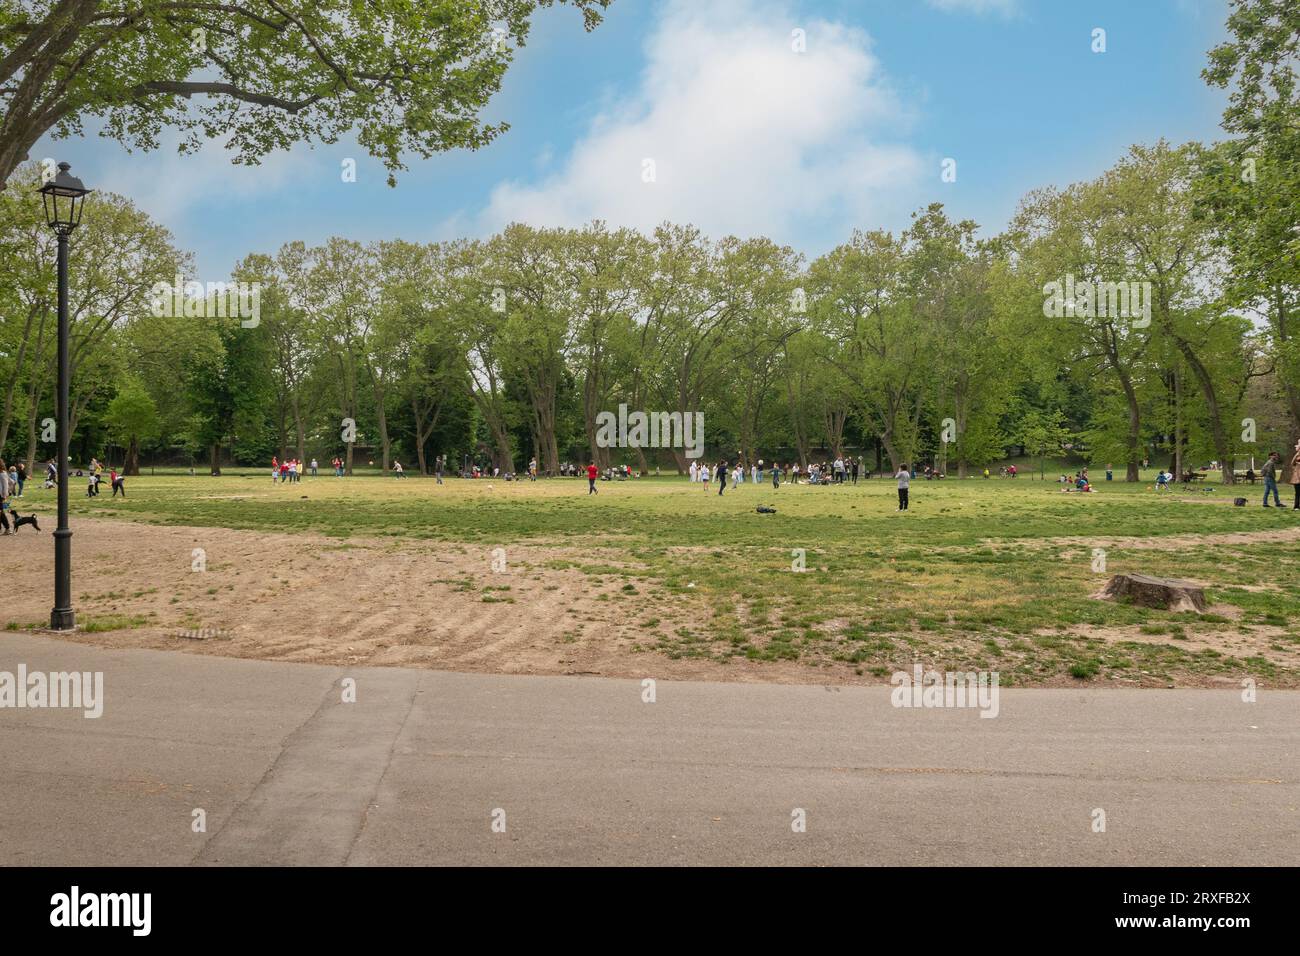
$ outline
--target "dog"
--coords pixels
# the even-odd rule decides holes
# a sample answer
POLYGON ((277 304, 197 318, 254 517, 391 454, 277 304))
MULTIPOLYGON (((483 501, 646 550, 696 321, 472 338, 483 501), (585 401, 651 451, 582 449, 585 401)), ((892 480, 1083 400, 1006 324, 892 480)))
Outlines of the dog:
POLYGON ((13 533, 16 534, 18 529, 23 525, 31 525, 38 533, 40 530, 36 514, 30 514, 25 517, 20 516, 15 510, 10 512, 13 522, 13 533))

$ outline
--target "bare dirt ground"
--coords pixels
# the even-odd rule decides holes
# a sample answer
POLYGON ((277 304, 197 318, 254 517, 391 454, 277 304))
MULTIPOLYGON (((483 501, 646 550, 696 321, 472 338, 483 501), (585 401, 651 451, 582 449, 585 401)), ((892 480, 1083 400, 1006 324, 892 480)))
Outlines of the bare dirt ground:
MULTIPOLYGON (((688 598, 622 594, 623 581, 545 565, 574 556, 570 550, 532 546, 510 546, 503 573, 492 571, 493 551, 488 547, 356 539, 345 542, 308 534, 270 534, 214 528, 165 527, 110 520, 73 521, 74 606, 83 627, 70 639, 105 647, 143 647, 281 661, 427 667, 445 670, 532 674, 598 674, 607 676, 796 683, 861 682, 847 666, 837 680, 824 669, 793 662, 673 660, 653 650, 656 633, 707 620, 707 611, 688 598), (202 549, 206 569, 194 571, 194 549, 202 549), (641 629, 639 621, 657 617, 654 629, 641 629)), ((53 553, 50 534, 24 530, 2 542, 10 591, 0 621, 24 627, 48 620, 52 597, 53 553)))
MULTIPOLYGON (((1263 545, 1300 539, 1300 525, 1293 524, 1272 530, 1205 534, 1184 534, 1155 537, 1127 536, 1058 536, 1033 540, 1014 540, 986 539, 981 542, 981 546, 993 549, 1039 550, 1075 546, 1088 551, 1097 547, 1149 550, 1174 551, 1214 545, 1263 545)), ((1075 555, 1075 551, 1065 551, 1062 555, 1075 555)))
MULTIPOLYGON (((74 604, 81 629, 67 639, 110 648, 147 647, 193 653, 282 661, 424 667, 443 670, 520 674, 591 674, 617 677, 815 684, 880 683, 849 664, 835 661, 672 658, 656 649, 657 640, 684 626, 697 629, 711 618, 705 603, 683 593, 660 593, 641 580, 635 594, 624 593, 626 577, 592 574, 564 566, 580 556, 569 547, 510 545, 503 571, 493 571, 494 552, 488 546, 354 538, 344 542, 324 536, 138 524, 108 519, 74 520, 74 604)), ((26 529, 0 543, 9 584, 0 623, 25 629, 47 623, 52 596, 53 552, 48 526, 43 534, 26 529)), ((1300 664, 1300 652, 1271 647, 1281 629, 1189 639, 1186 650, 1209 648, 1239 656, 1265 654, 1287 668, 1300 664)), ((1114 641, 1169 642, 1168 636, 1093 627, 1087 634, 1114 641)), ((1300 529, 1218 536, 1238 541, 1295 536, 1300 529)), ((1219 686, 1228 678, 1191 676, 1181 679, 1182 686, 1219 686)), ((1037 681, 1038 686, 1069 686, 1078 683, 1065 675, 1037 681)), ((1235 619, 1237 608, 1216 606, 1210 610, 1235 619)), ((1075 546, 1075 539, 1060 538, 1050 544, 1075 546)), ((604 567, 620 563, 603 555, 604 567)), ((1185 545, 1204 543, 1186 535, 1185 545)))

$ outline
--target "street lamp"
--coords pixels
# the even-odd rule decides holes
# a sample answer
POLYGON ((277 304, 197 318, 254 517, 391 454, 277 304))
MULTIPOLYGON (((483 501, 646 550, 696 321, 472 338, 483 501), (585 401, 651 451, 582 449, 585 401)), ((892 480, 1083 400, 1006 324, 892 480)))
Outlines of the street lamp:
POLYGON ((57 235, 58 323, 57 353, 56 442, 58 447, 57 528, 54 532, 55 546, 55 605, 51 613, 51 630, 71 630, 75 628, 75 614, 71 605, 71 531, 68 526, 68 485, 69 435, 68 402, 69 393, 68 240, 72 231, 79 225, 86 195, 90 192, 78 178, 71 176, 68 162, 60 162, 58 173, 41 187, 47 222, 57 235))

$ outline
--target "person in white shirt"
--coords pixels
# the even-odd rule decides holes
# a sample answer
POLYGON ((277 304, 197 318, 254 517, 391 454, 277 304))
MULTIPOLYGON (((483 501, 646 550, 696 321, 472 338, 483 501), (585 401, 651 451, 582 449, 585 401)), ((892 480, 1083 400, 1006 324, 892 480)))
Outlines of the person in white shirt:
POLYGON ((903 464, 897 473, 899 506, 898 511, 902 512, 908 510, 909 502, 909 488, 911 475, 909 470, 907 464, 903 464))

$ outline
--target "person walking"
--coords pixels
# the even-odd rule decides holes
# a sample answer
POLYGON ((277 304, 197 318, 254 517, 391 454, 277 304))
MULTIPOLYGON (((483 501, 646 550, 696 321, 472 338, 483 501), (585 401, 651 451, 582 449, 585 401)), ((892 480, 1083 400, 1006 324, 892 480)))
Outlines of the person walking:
POLYGON ((1277 507, 1281 508, 1277 482, 1277 467, 1279 463, 1279 456, 1277 452, 1270 452, 1269 456, 1262 468, 1261 473, 1264 479, 1264 494, 1263 507, 1270 507, 1268 500, 1271 489, 1277 507))
POLYGON ((728 463, 725 461, 720 461, 716 467, 716 472, 719 479, 719 490, 718 495, 722 496, 727 486, 728 468, 728 463))
MULTIPOLYGON (((1300 510, 1300 440, 1298 440, 1284 475, 1284 481, 1293 484, 1295 496, 1293 510, 1300 510)), ((20 466, 20 489, 21 487, 21 464, 20 466)))
POLYGON ((900 512, 908 510, 909 504, 909 491, 911 475, 907 465, 903 464, 900 468, 896 476, 898 484, 898 496, 899 504, 898 511, 900 512))
POLYGON ((444 484, 443 479, 443 475, 445 459, 445 455, 438 455, 435 460, 435 471, 436 483, 440 485, 444 484))
POLYGON ((10 506, 9 498, 12 492, 6 467, 5 462, 0 458, 0 526, 3 530, 3 535, 10 535, 10 528, 6 512, 10 506))
POLYGON ((598 469, 595 463, 591 462, 587 467, 587 476, 589 483, 589 495, 594 494, 598 494, 596 483, 598 475, 598 469))
POLYGON ((860 458, 850 458, 850 469, 852 484, 856 486, 859 474, 860 466, 860 458))
MULTIPOLYGON (((17 489, 15 497, 20 498, 23 496, 23 491, 27 476, 25 462, 18 462, 16 472, 17 489)), ((1300 448, 1300 442, 1297 447, 1300 448)))

